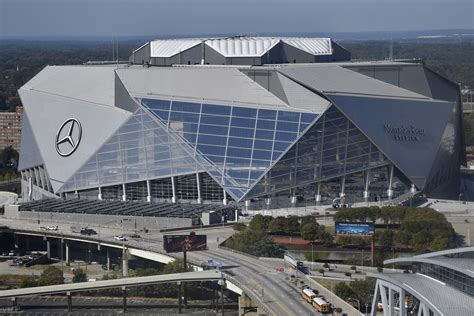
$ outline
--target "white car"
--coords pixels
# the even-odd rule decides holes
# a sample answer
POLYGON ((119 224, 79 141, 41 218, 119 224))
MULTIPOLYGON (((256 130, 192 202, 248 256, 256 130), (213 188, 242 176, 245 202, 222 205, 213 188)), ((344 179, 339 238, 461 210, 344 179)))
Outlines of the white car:
POLYGON ((127 241, 127 240, 124 236, 118 235, 119 236, 114 236, 114 239, 118 241, 127 241))
POLYGON ((58 226, 55 226, 51 225, 53 226, 49 226, 45 229, 52 231, 57 231, 58 230, 58 226))

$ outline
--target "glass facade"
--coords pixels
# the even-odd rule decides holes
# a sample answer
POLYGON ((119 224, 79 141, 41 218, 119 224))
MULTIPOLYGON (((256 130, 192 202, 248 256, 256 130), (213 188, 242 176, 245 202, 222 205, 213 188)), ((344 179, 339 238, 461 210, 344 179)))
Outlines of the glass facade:
POLYGON ((334 178, 390 164, 388 159, 334 106, 324 113, 318 120, 305 134, 270 170, 268 176, 262 179, 249 193, 247 197, 252 198, 264 195, 268 192, 287 191, 292 188, 303 187, 316 182, 325 181, 322 190, 327 193, 328 199, 340 193, 340 180, 334 178))
POLYGON ((313 122, 317 118, 316 114, 233 106, 218 105, 147 99, 141 99, 142 105, 155 115, 164 126, 187 143, 193 150, 194 157, 204 165, 210 165, 209 173, 218 183, 237 198, 241 198, 269 168, 313 122))
POLYGON ((174 139, 143 110, 138 110, 89 160, 74 176, 63 185, 61 191, 73 191, 78 189, 134 182, 150 179, 169 177, 175 175, 194 173, 200 170, 194 159, 185 151, 182 143, 174 139))
POLYGON ((202 201, 213 201, 249 199, 257 200, 268 197, 285 204, 295 195, 297 204, 312 202, 317 190, 315 183, 321 182, 320 193, 324 200, 331 201, 341 193, 341 176, 346 176, 345 189, 348 203, 363 200, 364 182, 364 170, 370 169, 370 182, 371 200, 385 197, 388 186, 388 159, 333 105, 319 119, 316 114, 276 110, 149 99, 140 99, 144 108, 137 111, 61 188, 62 192, 101 187, 103 199, 121 199, 124 193, 121 184, 126 183, 125 194, 127 199, 143 201, 147 199, 148 190, 146 181, 150 179, 150 197, 154 200, 171 200, 173 196, 171 176, 175 177, 175 200, 195 200, 199 198, 196 174, 200 174, 199 185, 202 201), (223 188, 227 193, 225 198, 223 188))

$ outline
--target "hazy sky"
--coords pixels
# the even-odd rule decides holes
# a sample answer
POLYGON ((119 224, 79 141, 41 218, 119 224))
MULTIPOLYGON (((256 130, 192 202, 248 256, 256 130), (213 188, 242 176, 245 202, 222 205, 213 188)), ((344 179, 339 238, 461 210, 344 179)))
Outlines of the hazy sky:
POLYGON ((121 36, 138 36, 185 35, 219 33, 230 33, 327 32, 381 31, 474 28, 474 0, 285 0, 129 0, 0 0, 0 36, 107 36, 117 34, 121 36))

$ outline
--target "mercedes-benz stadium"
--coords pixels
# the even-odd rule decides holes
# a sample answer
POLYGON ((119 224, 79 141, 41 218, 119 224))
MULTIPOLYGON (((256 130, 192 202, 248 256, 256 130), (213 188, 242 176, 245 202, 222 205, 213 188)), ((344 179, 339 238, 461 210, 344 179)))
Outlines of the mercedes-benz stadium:
POLYGON ((155 40, 147 43, 133 52, 127 64, 92 64, 70 66, 47 66, 19 90, 25 113, 23 125, 19 166, 22 176, 22 194, 28 200, 50 197, 158 202, 241 203, 249 207, 281 207, 311 202, 330 203, 341 197, 347 202, 388 200, 420 192, 428 196, 443 197, 447 194, 456 194, 460 165, 465 163, 462 129, 460 94, 458 85, 433 72, 420 61, 350 61, 350 53, 331 39, 317 38, 232 37, 228 38, 155 40))

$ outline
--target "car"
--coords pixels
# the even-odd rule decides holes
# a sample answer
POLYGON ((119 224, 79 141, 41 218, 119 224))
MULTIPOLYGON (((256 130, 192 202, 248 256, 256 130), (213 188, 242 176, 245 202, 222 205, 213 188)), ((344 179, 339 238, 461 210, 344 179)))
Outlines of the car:
POLYGON ((116 236, 114 236, 114 239, 118 241, 127 241, 127 240, 124 236, 120 235, 116 236))
POLYGON ((141 238, 141 236, 139 234, 135 233, 132 234, 128 236, 131 238, 135 238, 136 239, 141 238))
POLYGON ((47 226, 46 229, 52 231, 57 231, 58 230, 58 226, 50 225, 52 226, 47 226))
POLYGON ((98 233, 93 229, 91 229, 86 227, 85 227, 80 230, 80 234, 85 235, 94 235, 98 233))
POLYGON ((8 254, 8 256, 15 256, 15 252, 14 251, 10 251, 8 254))

